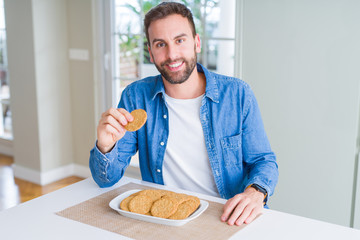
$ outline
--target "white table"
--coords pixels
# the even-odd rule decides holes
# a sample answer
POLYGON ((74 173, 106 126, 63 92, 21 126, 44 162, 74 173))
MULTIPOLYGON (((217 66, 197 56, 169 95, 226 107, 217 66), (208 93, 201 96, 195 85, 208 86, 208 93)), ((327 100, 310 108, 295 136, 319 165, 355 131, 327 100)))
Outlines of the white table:
MULTIPOLYGON (((11 208, 0 212, 0 240, 27 239, 46 240, 53 239, 82 239, 91 240, 104 239, 108 240, 117 239, 128 239, 126 237, 78 222, 57 215, 54 213, 104 193, 125 184, 129 182, 133 182, 151 186, 151 183, 144 182, 131 178, 123 177, 117 184, 110 188, 100 189, 91 178, 82 181, 11 208)), ((255 239, 272 239, 277 240, 282 239, 286 240, 303 239, 325 239, 329 240, 333 239, 360 240, 360 230, 353 229, 306 218, 271 210, 265 210, 263 214, 252 223, 234 235, 231 239, 244 239, 248 240, 255 239)), ((224 199, 217 198, 191 193, 202 198, 221 203, 225 203, 224 199)), ((182 191, 186 193, 191 192, 182 191)))

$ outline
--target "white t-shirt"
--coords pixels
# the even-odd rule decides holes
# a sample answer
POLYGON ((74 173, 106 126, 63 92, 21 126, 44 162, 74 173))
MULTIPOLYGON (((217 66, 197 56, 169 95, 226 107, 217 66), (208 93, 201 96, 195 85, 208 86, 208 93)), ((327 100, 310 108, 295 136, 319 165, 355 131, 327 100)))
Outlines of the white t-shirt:
POLYGON ((165 94, 165 99, 167 103, 169 122, 169 135, 163 163, 163 176, 164 184, 183 189, 218 197, 220 196, 217 190, 210 164, 207 152, 202 126, 200 120, 200 109, 203 95, 194 99, 174 99, 165 94))

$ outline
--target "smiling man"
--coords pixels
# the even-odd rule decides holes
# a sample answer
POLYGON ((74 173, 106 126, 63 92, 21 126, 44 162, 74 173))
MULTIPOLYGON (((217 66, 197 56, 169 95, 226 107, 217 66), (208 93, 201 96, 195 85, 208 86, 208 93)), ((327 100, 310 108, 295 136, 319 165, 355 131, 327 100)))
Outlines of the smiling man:
POLYGON ((148 48, 152 61, 165 80, 171 84, 182 84, 188 80, 191 75, 193 79, 197 75, 197 71, 194 71, 196 64, 196 54, 200 52, 200 40, 199 36, 194 34, 189 27, 188 20, 180 15, 173 14, 164 19, 160 19, 152 23, 148 28, 149 36, 164 36, 161 38, 154 38, 150 40, 148 48))
POLYGON ((100 187, 112 186, 122 177, 133 156, 138 150, 141 174, 143 180, 228 199, 220 219, 231 225, 249 223, 261 212, 269 196, 273 193, 278 177, 278 170, 275 156, 271 149, 265 132, 256 100, 249 86, 241 80, 211 72, 197 62, 197 53, 201 52, 200 37, 196 33, 191 11, 181 3, 165 2, 155 7, 146 14, 144 22, 151 60, 159 71, 160 75, 139 80, 128 86, 124 91, 117 109, 113 108, 103 113, 97 129, 97 143, 90 153, 90 168, 94 179, 100 187), (127 132, 123 127, 134 118, 128 113, 139 108, 147 111, 148 119, 144 127, 135 132, 127 132))

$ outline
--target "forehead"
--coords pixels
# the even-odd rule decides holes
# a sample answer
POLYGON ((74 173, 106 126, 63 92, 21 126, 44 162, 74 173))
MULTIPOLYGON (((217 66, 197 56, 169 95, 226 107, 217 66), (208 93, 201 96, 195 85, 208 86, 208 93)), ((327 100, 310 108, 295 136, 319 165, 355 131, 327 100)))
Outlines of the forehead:
POLYGON ((177 14, 173 14, 161 19, 157 20, 151 23, 148 29, 149 36, 149 40, 152 41, 152 39, 157 38, 163 39, 170 38, 171 38, 180 34, 184 34, 184 33, 190 36, 192 36, 192 32, 190 24, 187 18, 177 14))

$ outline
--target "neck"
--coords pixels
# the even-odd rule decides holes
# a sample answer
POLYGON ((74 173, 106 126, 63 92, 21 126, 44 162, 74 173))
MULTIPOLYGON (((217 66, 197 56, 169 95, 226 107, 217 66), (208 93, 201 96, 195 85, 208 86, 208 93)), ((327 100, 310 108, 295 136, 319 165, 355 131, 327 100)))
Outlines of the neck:
POLYGON ((167 81, 163 79, 166 94, 171 97, 173 98, 180 99, 192 99, 200 96, 204 94, 205 93, 206 83, 205 76, 203 73, 199 73, 196 68, 195 68, 193 72, 190 76, 188 80, 183 83, 179 84, 172 84, 167 81))

